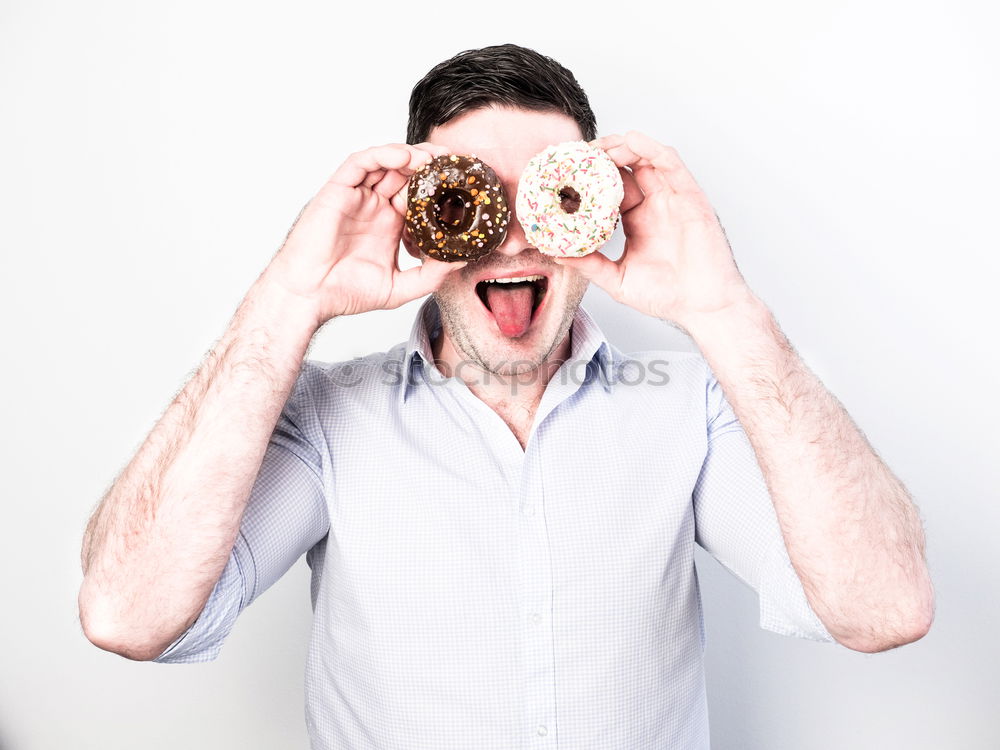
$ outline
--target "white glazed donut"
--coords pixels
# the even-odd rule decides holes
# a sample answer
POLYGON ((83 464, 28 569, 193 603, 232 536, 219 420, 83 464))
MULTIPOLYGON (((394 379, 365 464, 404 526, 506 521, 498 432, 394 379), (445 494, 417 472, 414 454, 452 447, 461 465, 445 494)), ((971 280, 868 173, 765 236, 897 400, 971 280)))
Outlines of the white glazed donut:
POLYGON ((625 194, 619 169, 605 152, 582 141, 574 141, 551 146, 531 159, 521 176, 516 199, 516 214, 529 243, 543 253, 554 257, 577 257, 586 255, 602 247, 610 237, 618 221, 620 204, 625 194))

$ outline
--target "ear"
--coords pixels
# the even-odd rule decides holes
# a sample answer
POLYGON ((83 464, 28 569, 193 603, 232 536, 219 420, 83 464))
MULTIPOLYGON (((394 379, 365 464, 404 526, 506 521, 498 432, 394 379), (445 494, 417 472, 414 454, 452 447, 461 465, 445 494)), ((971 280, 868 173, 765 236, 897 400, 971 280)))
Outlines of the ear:
POLYGON ((425 256, 416 246, 413 241, 408 227, 404 227, 401 237, 402 243, 408 254, 414 258, 422 261, 425 256))

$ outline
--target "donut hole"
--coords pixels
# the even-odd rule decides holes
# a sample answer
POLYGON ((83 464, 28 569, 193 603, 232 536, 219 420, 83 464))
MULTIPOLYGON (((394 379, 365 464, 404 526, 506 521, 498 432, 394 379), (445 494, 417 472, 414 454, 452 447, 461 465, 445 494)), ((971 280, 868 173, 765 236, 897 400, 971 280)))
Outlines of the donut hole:
POLYGON ((460 233, 468 229, 472 222, 474 212, 469 210, 468 202, 470 197, 465 193, 454 190, 443 190, 434 203, 433 208, 434 219, 442 227, 452 232, 460 233))
POLYGON ((570 214, 576 213, 579 209, 581 204, 581 196, 575 189, 569 186, 563 186, 558 192, 560 206, 565 213, 570 214))

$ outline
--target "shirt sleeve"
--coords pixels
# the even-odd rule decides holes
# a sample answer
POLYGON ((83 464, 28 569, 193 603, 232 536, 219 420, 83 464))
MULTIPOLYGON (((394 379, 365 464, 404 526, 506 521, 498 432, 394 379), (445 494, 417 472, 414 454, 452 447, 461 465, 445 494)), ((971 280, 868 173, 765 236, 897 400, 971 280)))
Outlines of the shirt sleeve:
POLYGON ((707 365, 706 395, 708 440, 707 453, 693 493, 697 542, 727 569, 757 592, 759 599, 759 624, 763 628, 780 634, 827 642, 835 641, 812 610, 787 552, 767 486, 751 444, 716 378, 707 365))
POLYGON ((240 612, 283 575, 298 558, 326 536, 329 526, 320 456, 308 439, 301 401, 309 394, 304 382, 304 369, 273 430, 241 522, 240 530, 226 565, 198 619, 154 661, 162 663, 187 663, 211 661, 217 657, 240 612))

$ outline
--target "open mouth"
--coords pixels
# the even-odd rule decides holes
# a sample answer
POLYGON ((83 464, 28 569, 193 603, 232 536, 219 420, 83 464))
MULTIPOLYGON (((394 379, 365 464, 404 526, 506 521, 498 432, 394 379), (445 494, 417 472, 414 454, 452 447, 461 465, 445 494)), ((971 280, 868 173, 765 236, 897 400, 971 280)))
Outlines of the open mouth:
POLYGON ((492 315, 501 331, 507 336, 514 337, 522 335, 530 325, 543 302, 548 288, 548 278, 542 275, 526 276, 483 280, 476 284, 476 293, 484 306, 492 315))

